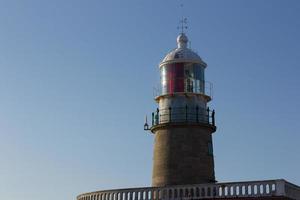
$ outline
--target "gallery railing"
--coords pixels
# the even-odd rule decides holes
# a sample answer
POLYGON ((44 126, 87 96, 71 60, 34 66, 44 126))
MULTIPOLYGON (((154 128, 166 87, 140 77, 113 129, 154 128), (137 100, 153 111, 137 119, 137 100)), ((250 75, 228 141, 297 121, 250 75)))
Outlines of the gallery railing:
POLYGON ((190 123, 199 123, 211 125, 215 126, 215 112, 214 110, 210 110, 209 108, 205 109, 197 107, 190 107, 187 106, 183 107, 170 107, 167 109, 158 109, 154 112, 152 114, 152 126, 153 126, 166 123, 181 123, 185 122, 190 123))

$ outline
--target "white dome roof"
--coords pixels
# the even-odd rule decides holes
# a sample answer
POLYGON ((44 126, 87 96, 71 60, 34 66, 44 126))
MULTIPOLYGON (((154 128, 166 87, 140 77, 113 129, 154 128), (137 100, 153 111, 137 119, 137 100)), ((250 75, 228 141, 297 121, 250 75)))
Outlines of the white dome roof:
POLYGON ((206 63, 203 61, 202 60, 199 55, 187 47, 188 40, 187 36, 183 33, 182 33, 177 37, 177 41, 178 47, 167 54, 160 64, 160 66, 161 66, 165 64, 183 62, 188 62, 199 63, 205 66, 206 68, 206 63))

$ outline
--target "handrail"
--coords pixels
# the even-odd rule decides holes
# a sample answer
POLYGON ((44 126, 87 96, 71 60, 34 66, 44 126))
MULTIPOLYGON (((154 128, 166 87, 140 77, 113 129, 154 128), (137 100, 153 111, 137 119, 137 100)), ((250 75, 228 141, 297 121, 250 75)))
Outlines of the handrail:
POLYGON ((200 123, 215 126, 215 112, 214 110, 210 110, 210 108, 204 109, 197 106, 195 107, 188 107, 187 105, 184 107, 170 107, 167 109, 158 109, 154 112, 152 112, 152 126, 155 126, 160 124, 171 123, 185 122, 190 123, 200 123))
POLYGON ((254 198, 269 197, 283 197, 300 200, 300 187, 292 184, 282 179, 276 180, 255 181, 241 182, 220 183, 212 184, 206 184, 184 185, 161 187, 154 187, 134 188, 110 190, 99 191, 82 194, 77 197, 77 200, 177 200, 208 199, 244 198, 249 198, 256 197, 254 198))

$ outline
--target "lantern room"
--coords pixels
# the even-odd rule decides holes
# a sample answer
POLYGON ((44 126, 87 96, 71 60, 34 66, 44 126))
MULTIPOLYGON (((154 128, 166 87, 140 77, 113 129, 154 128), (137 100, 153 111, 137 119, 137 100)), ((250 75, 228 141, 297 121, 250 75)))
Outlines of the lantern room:
POLYGON ((207 65, 200 57, 199 55, 187 47, 188 41, 187 36, 182 32, 177 38, 177 48, 168 53, 160 64, 161 86, 161 95, 171 94, 178 93, 190 93, 205 94, 206 82, 205 83, 204 71, 207 65))

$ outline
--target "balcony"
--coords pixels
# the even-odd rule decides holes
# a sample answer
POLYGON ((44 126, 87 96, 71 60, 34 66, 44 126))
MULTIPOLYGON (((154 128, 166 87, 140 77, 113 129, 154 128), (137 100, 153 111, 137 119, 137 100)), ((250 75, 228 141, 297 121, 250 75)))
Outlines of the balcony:
POLYGON ((158 109, 154 112, 152 112, 151 125, 152 125, 150 129, 147 120, 144 126, 144 130, 149 130, 158 125, 174 123, 175 124, 202 124, 211 126, 215 128, 215 111, 208 108, 207 109, 203 109, 198 107, 190 107, 187 106, 183 107, 170 107, 167 109, 158 109))

